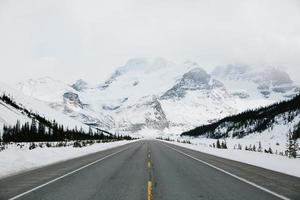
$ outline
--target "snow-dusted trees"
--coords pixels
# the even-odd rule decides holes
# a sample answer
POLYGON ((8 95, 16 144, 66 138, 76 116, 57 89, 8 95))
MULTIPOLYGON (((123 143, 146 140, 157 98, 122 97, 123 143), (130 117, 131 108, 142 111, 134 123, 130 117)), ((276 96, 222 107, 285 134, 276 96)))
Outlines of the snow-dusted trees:
POLYGON ((297 156, 297 151, 299 147, 298 142, 297 144, 297 140, 294 136, 292 131, 290 130, 288 134, 287 135, 287 145, 286 143, 287 151, 286 149, 287 155, 291 158, 296 158, 297 156))
POLYGON ((83 130, 82 127, 79 131, 77 128, 73 129, 64 128, 64 125, 58 125, 54 120, 49 127, 43 123, 33 119, 31 125, 27 122, 21 126, 19 121, 13 126, 8 126, 4 125, 3 130, 3 134, 2 138, 3 142, 35 142, 54 141, 77 140, 102 140, 107 139, 118 140, 122 140, 124 139, 128 140, 133 139, 129 136, 104 135, 103 133, 94 133, 91 127, 88 133, 83 130))
POLYGON ((262 146, 261 141, 259 141, 259 145, 257 150, 258 152, 262 152, 262 146))
POLYGON ((293 137, 294 138, 300 138, 300 122, 294 126, 293 137))
MULTIPOLYGON (((182 133, 183 136, 195 136, 204 135, 209 138, 219 139, 224 138, 231 136, 232 137, 241 138, 247 135, 254 133, 260 133, 267 130, 271 130, 276 123, 276 118, 282 117, 284 123, 290 123, 299 115, 300 111, 300 95, 298 95, 290 100, 284 101, 265 107, 253 110, 249 110, 236 115, 226 117, 220 120, 207 125, 203 125, 192 130, 182 133)), ((297 129, 295 129, 295 133, 294 137, 300 138, 300 122, 297 129)))
POLYGON ((217 139, 216 146, 216 147, 220 149, 221 147, 220 141, 218 140, 217 139))
POLYGON ((223 149, 227 149, 227 144, 225 140, 223 142, 222 140, 221 147, 223 149))
POLYGON ((58 124, 55 120, 51 121, 43 117, 38 114, 24 108, 20 105, 15 102, 12 97, 4 94, 0 96, 0 100, 6 103, 20 111, 25 114, 32 119, 31 123, 27 122, 22 125, 19 120, 14 126, 3 125, 2 138, 0 138, 3 142, 30 142, 53 141, 76 140, 90 140, 97 139, 95 140, 111 139, 116 140, 129 139, 127 140, 133 139, 129 136, 119 136, 113 135, 108 132, 104 131, 98 131, 94 134, 92 128, 89 129, 89 132, 85 132, 82 128, 79 131, 75 126, 75 129, 70 129, 66 128, 62 125, 58 124), (108 133, 105 135, 101 132, 108 133))
POLYGON ((220 143, 219 139, 218 141, 217 139, 216 144, 217 145, 213 144, 213 148, 214 147, 221 149, 227 149, 227 145, 225 140, 220 143))

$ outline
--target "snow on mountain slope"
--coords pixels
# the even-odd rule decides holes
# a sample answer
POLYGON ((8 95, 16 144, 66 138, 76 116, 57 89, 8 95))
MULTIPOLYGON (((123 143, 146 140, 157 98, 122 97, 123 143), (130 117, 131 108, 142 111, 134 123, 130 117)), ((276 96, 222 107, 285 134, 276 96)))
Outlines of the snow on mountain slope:
POLYGON ((254 98, 261 99, 262 96, 266 99, 270 99, 273 101, 277 101, 281 100, 285 98, 290 98, 296 95, 300 90, 300 88, 294 84, 289 75, 285 72, 277 68, 271 67, 267 67, 253 68, 249 66, 245 65, 235 64, 237 65, 230 65, 223 67, 217 67, 212 73, 213 76, 224 83, 226 87, 232 94, 241 98, 254 98))
POLYGON ((254 110, 245 112, 225 118, 217 122, 201 126, 189 131, 183 133, 183 139, 187 139, 194 143, 202 144, 208 147, 209 146, 215 144, 218 139, 226 141, 228 149, 244 149, 254 151, 261 151, 272 149, 273 153, 278 154, 286 155, 287 146, 288 134, 292 134, 292 138, 300 140, 300 95, 298 95, 292 99, 273 104, 269 106, 254 110), (256 149, 261 145, 261 150, 256 149))
POLYGON ((0 100, 0 129, 2 129, 3 125, 7 124, 12 125, 16 123, 18 119, 21 123, 29 122, 32 120, 21 112, 17 110, 11 106, 5 103, 0 100))
POLYGON ((88 86, 83 80, 79 80, 74 84, 70 86, 60 81, 53 79, 49 77, 45 77, 35 80, 31 79, 27 81, 21 82, 17 84, 17 88, 23 93, 38 100, 46 102, 51 108, 82 123, 96 127, 101 129, 108 130, 115 126, 114 121, 112 117, 106 114, 99 111, 95 112, 89 105, 81 101, 81 96, 85 96, 84 91, 88 86))
POLYGON ((118 129, 118 131, 134 132, 139 131, 145 128, 171 131, 173 127, 182 129, 184 130, 238 111, 233 105, 237 104, 239 99, 228 94, 222 83, 214 79, 196 63, 188 61, 182 64, 176 64, 161 58, 136 58, 130 60, 123 66, 118 68, 106 82, 96 87, 91 87, 85 81, 80 80, 70 86, 55 80, 48 77, 24 82, 18 84, 18 88, 25 94, 48 103, 52 108, 84 123, 94 125, 106 129, 118 129))
POLYGON ((79 80, 71 86, 49 78, 45 78, 19 83, 18 88, 25 94, 48 103, 54 109, 83 123, 93 125, 97 127, 122 133, 141 132, 145 129, 149 130, 154 129, 161 132, 178 134, 192 128, 215 121, 219 119, 245 110, 268 105, 295 95, 300 90, 292 81, 286 73, 274 68, 268 68, 261 70, 255 70, 245 65, 230 65, 226 67, 219 67, 211 75, 195 62, 187 61, 181 64, 177 64, 161 58, 135 58, 128 61, 125 65, 120 67, 103 83, 95 87, 91 86, 83 80, 79 80))
POLYGON ((111 97, 112 100, 117 99, 121 97, 130 97, 127 102, 135 101, 139 98, 150 95, 156 94, 161 95, 175 84, 176 80, 180 79, 182 74, 186 72, 187 69, 194 67, 193 65, 189 64, 183 66, 175 64, 161 58, 152 59, 148 58, 138 58, 129 60, 124 66, 118 68, 114 74, 103 84, 98 88, 102 89, 102 94, 106 97, 111 97))
POLYGON ((17 88, 18 89, 24 94, 28 96, 33 97, 40 100, 48 102, 59 102, 63 100, 61 97, 66 92, 75 92, 75 90, 71 87, 65 84, 58 80, 56 80, 50 77, 43 77, 35 80, 33 79, 26 80, 28 81, 20 82, 18 83, 17 88))
POLYGON ((206 123, 212 120, 220 118, 220 117, 238 112, 234 105, 240 101, 230 95, 229 95, 222 83, 214 79, 201 68, 198 65, 197 67, 183 74, 181 79, 170 89, 161 96, 162 105, 167 115, 173 126, 183 126, 185 123, 185 128, 197 126, 197 124, 206 123))
POLYGON ((79 92, 83 91, 89 87, 88 84, 88 83, 81 79, 80 79, 75 82, 77 83, 72 84, 71 87, 77 91, 79 92))
POLYGON ((188 61, 182 64, 175 64, 162 58, 156 58, 152 59, 146 58, 139 58, 128 61, 126 65, 117 69, 115 73, 103 84, 99 86, 100 92, 102 99, 97 102, 103 105, 102 108, 111 113, 118 123, 118 127, 128 127, 127 129, 133 131, 138 131, 144 128, 152 128, 167 132, 175 131, 179 132, 195 126, 198 124, 204 123, 238 111, 234 106, 240 99, 228 94, 222 83, 214 79, 196 63, 188 61))
MULTIPOLYGON (((49 120, 54 120, 60 124, 64 124, 66 126, 70 128, 81 127, 88 131, 88 126, 61 113, 56 111, 48 106, 48 104, 44 102, 25 95, 18 91, 5 84, 0 82, 0 95, 5 94, 11 96, 16 103, 30 111, 38 114, 44 117, 49 120)), ((0 125, 6 124, 13 125, 19 120, 23 122, 31 121, 31 119, 24 114, 18 110, 8 105, 1 101, 0 102, 0 121, 1 119, 0 125)))
MULTIPOLYGON (((299 132, 300 128, 300 95, 298 95, 292 99, 273 104, 269 106, 258 109, 243 112, 236 115, 226 117, 216 122, 198 127, 192 130, 183 133, 183 135, 195 136, 204 135, 210 138, 225 138, 229 137, 234 138, 242 138, 246 137, 250 135, 264 133, 262 137, 265 137, 267 132, 271 134, 283 134, 284 138, 289 131, 295 131, 295 137, 300 138, 299 132)), ((275 135, 271 136, 275 138, 275 135)))
POLYGON ((159 100, 154 94, 153 96, 149 96, 139 99, 139 101, 132 105, 127 107, 122 107, 117 111, 115 116, 118 121, 119 131, 124 131, 135 132, 143 130, 145 128, 151 129, 162 130, 169 127, 169 122, 159 100))

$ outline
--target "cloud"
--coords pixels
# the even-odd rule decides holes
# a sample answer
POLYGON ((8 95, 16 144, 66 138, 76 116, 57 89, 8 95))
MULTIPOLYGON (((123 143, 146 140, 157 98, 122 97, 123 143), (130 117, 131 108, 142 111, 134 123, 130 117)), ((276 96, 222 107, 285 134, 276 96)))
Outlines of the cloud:
POLYGON ((296 0, 281 1, 277 0, 230 0, 226 1, 206 0, 113 0, 109 1, 89 0, 29 0, 25 1, 11 0, 1 0, 0 5, 0 67, 4 81, 13 81, 30 77, 51 76, 68 81, 72 81, 80 77, 95 82, 100 82, 105 78, 117 67, 124 64, 129 58, 142 56, 149 57, 161 56, 176 62, 182 62, 187 59, 194 60, 209 69, 217 65, 222 65, 230 63, 245 63, 256 66, 265 65, 271 65, 283 67, 293 74, 293 78, 300 81, 300 3, 296 0))

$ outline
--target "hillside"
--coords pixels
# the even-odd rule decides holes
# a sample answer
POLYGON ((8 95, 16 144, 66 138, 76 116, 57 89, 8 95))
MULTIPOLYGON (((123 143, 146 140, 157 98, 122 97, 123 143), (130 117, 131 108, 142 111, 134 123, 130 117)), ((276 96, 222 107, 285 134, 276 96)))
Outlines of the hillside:
POLYGON ((300 138, 300 94, 293 98, 293 99, 276 103, 270 106, 259 108, 260 109, 246 111, 239 114, 230 116, 222 119, 216 122, 206 125, 201 126, 189 131, 182 133, 182 136, 204 136, 208 138, 213 138, 215 139, 231 137, 232 138, 242 138, 246 136, 254 133, 259 134, 265 132, 276 132, 280 134, 287 134, 290 130, 293 131, 293 138, 300 138))
POLYGON ((0 82, 0 130, 5 125, 15 125, 18 120, 22 124, 26 122, 31 122, 32 118, 37 118, 38 116, 45 119, 51 121, 55 120, 57 123, 62 124, 66 127, 73 128, 78 127, 78 128, 82 127, 84 130, 89 131, 89 127, 85 124, 71 118, 51 108, 44 102, 28 96, 23 94, 16 90, 0 82))

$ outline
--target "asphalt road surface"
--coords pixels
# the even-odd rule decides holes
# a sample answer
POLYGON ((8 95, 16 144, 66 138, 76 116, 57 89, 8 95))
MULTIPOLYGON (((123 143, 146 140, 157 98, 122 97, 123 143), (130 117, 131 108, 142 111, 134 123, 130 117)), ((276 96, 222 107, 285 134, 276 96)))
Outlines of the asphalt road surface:
POLYGON ((155 140, 142 140, 130 144, 70 160, 9 177, 0 180, 0 199, 39 199, 46 200, 50 199, 65 200, 145 200, 216 200, 243 200, 300 199, 300 179, 295 177, 286 175, 257 167, 213 156, 155 140))

